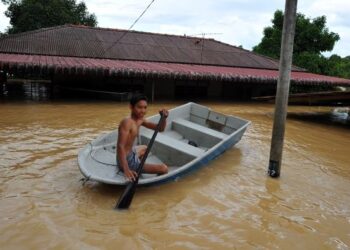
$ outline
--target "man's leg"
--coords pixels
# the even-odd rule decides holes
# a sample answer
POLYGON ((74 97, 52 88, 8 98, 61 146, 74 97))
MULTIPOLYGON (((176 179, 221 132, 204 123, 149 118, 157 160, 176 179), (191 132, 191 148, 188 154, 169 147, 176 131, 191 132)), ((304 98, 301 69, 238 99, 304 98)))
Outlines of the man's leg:
POLYGON ((137 155, 141 162, 143 156, 144 156, 145 153, 147 149, 147 146, 145 145, 139 145, 135 146, 135 147, 137 155))
MULTIPOLYGON (((168 173, 168 166, 165 164, 144 164, 143 168, 143 172, 145 173, 158 174, 164 174, 168 173)), ((140 160, 141 161, 147 149, 147 146, 145 145, 139 145, 137 146, 136 147, 136 151, 138 156, 140 160)))
POLYGON ((164 174, 168 173, 168 166, 164 164, 145 164, 143 167, 143 171, 144 173, 157 174, 164 174))

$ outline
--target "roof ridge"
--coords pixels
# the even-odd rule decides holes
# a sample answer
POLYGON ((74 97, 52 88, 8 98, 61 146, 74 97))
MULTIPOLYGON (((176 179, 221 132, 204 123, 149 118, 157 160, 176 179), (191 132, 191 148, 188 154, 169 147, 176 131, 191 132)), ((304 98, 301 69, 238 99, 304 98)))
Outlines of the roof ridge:
POLYGON ((185 38, 194 39, 198 39, 211 40, 218 41, 212 38, 205 38, 187 35, 180 35, 161 33, 151 32, 147 31, 143 31, 131 30, 114 28, 100 27, 95 27, 83 25, 81 25, 70 24, 66 26, 70 26, 74 28, 80 28, 100 30, 111 31, 115 31, 133 33, 146 34, 157 35, 175 37, 185 38))
POLYGON ((0 40, 4 38, 11 38, 24 36, 30 34, 34 34, 47 31, 50 30, 52 30, 64 28, 69 26, 71 24, 66 24, 62 25, 54 26, 50 27, 46 27, 34 30, 27 31, 13 34, 8 34, 2 37, 0 37, 0 40))
POLYGON ((89 29, 107 31, 112 31, 123 32, 134 33, 143 34, 158 35, 171 37, 175 37, 193 39, 199 39, 203 40, 212 41, 228 46, 232 48, 233 47, 244 51, 245 52, 253 52, 243 48, 220 41, 213 38, 209 38, 199 37, 187 35, 180 35, 161 33, 143 31, 131 30, 114 28, 96 27, 89 26, 80 24, 70 24, 69 23, 65 24, 56 26, 48 27, 38 29, 14 34, 9 34, 6 36, 0 38, 19 37, 30 34, 33 34, 43 32, 50 30, 52 30, 71 27, 69 28, 76 28, 89 29))

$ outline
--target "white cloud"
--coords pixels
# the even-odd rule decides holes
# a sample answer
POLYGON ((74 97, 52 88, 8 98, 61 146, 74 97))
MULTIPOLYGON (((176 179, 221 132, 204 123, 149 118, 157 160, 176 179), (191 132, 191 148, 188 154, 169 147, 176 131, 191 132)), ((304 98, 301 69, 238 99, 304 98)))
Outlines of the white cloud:
POLYGON ((7 7, 0 2, 0 32, 4 32, 9 25, 9 19, 5 16, 4 12, 6 11, 7 7))
MULTIPOLYGON (((182 34, 192 35, 204 33, 220 33, 218 34, 209 34, 205 37, 210 37, 234 45, 241 45, 247 49, 251 49, 260 42, 264 27, 270 26, 274 11, 278 9, 284 10, 284 5, 285 1, 277 0, 262 1, 260 0, 194 0, 190 1, 182 0, 155 0, 151 7, 134 27, 133 29, 143 31, 184 35, 182 34)), ((336 53, 342 56, 350 55, 350 20, 347 16, 350 8, 350 1, 346 0, 309 0, 307 1, 299 1, 298 6, 298 12, 302 13, 309 17, 313 18, 324 15, 327 17, 327 26, 329 30, 337 33, 342 37, 340 41, 336 43, 334 50, 330 54, 336 53)), ((127 29, 141 13, 152 0, 85 0, 89 13, 96 13, 99 27, 127 29)), ((4 31, 8 25, 8 19, 4 17, 5 6, 0 3, 0 31, 4 31)))
MULTIPOLYGON (((259 8, 253 8, 245 1, 230 1, 226 0, 214 1, 195 0, 191 1, 178 0, 178 1, 163 0, 161 1, 155 1, 149 10, 135 26, 135 30, 173 34, 199 35, 203 33, 209 34, 205 37, 211 37, 221 41, 236 45, 242 45, 249 50, 261 40, 263 28, 269 24, 276 7, 281 9, 283 6, 277 0, 271 1, 259 8), (265 11, 261 13, 261 8, 265 11), (270 5, 275 2, 275 5, 270 5)), ((103 27, 120 28, 128 28, 150 2, 136 0, 128 1, 127 5, 124 1, 104 1, 103 4, 95 0, 86 0, 87 6, 98 16, 99 26, 103 27), (112 3, 115 11, 111 16, 112 3)), ((261 1, 255 0, 252 6, 256 6, 261 1)))

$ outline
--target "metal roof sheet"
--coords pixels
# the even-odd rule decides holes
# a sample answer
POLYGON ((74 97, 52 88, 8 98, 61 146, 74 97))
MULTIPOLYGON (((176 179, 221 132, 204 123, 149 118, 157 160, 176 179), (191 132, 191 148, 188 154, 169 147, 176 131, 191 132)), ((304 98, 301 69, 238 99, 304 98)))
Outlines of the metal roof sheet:
MULTIPOLYGON (((74 25, 64 25, 11 35, 0 38, 0 52, 5 53, 11 53, 41 55, 111 59, 166 62, 173 63, 182 63, 224 66, 276 69, 278 68, 278 61, 273 59, 255 54, 253 52, 220 42, 213 39, 206 39, 194 37, 160 34, 132 31, 126 32, 125 30, 96 28, 74 25)), ((295 67, 294 70, 303 70, 295 67)))

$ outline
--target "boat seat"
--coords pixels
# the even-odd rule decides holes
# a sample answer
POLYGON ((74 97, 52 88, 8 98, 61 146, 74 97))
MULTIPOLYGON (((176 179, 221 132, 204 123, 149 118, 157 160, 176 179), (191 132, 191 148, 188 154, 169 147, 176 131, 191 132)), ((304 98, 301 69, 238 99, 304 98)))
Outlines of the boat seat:
POLYGON ((228 135, 226 134, 215 130, 193 122, 180 118, 181 119, 177 119, 173 120, 173 126, 180 125, 180 126, 206 134, 209 136, 215 137, 221 140, 225 139, 228 135))
MULTIPOLYGON (((156 138, 155 140, 156 142, 167 146, 173 148, 186 154, 195 157, 197 157, 203 154, 204 154, 205 150, 201 149, 202 148, 192 146, 178 139, 162 133, 158 133, 156 138)), ((142 134, 141 136, 145 137, 149 140, 150 140, 152 136, 154 131, 147 129, 145 129, 142 134)))

